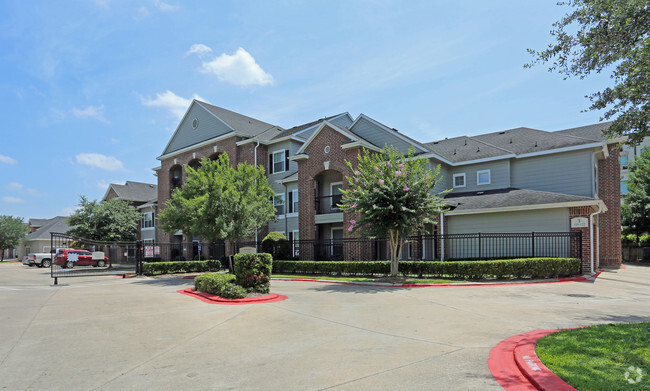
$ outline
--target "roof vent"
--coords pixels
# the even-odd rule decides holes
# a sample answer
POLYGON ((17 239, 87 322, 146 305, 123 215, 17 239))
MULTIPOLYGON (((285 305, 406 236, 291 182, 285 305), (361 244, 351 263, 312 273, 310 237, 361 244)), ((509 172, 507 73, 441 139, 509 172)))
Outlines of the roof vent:
POLYGON ((509 143, 512 144, 513 142, 511 137, 509 143))
POLYGON ((454 149, 454 155, 456 155, 456 149, 454 149))
POLYGON ((477 151, 475 152, 480 152, 480 147, 477 147, 477 151))
POLYGON ((534 147, 538 147, 538 144, 536 140, 535 145, 534 147))
POLYGON ((433 144, 438 144, 439 142, 440 141, 437 141, 433 142, 433 144))
POLYGON ((505 134, 506 132, 505 131, 501 131, 501 132, 498 133, 500 134, 505 134))

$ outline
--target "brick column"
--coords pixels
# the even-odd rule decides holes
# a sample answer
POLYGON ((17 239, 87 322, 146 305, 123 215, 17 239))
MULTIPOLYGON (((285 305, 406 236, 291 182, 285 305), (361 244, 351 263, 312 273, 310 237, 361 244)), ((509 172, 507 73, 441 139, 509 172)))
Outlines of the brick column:
MULTIPOLYGON (((584 274, 591 273, 591 257, 590 234, 589 226, 581 228, 571 228, 570 231, 578 231, 582 233, 582 241, 581 245, 582 257, 582 263, 581 272, 584 274)), ((589 219, 589 215, 594 211, 589 207, 573 207, 569 209, 569 218, 571 219, 579 217, 583 217, 589 219)), ((594 247, 597 245, 594 241, 594 247)), ((594 265, 596 262, 594 259, 594 265)), ((595 226, 594 231, 595 233, 595 226)))
POLYGON ((603 200, 608 209, 608 211, 599 215, 600 253, 600 266, 620 267, 622 260, 621 233, 621 214, 620 181, 619 148, 617 144, 608 145, 609 158, 598 161, 598 194, 600 199, 603 200))

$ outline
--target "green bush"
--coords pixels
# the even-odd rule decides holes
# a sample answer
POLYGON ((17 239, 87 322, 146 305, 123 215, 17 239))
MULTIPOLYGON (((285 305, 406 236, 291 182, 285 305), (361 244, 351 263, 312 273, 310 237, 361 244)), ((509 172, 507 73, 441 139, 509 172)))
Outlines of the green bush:
POLYGON ((234 299, 242 298, 246 297, 247 291, 242 287, 235 284, 235 275, 224 273, 208 273, 195 277, 195 290, 216 295, 223 298, 234 299))
MULTIPOLYGON (((555 258, 527 258, 521 259, 482 261, 456 261, 452 262, 430 261, 400 261, 399 266, 400 273, 405 276, 430 277, 449 277, 463 279, 482 279, 495 278, 499 279, 512 278, 518 279, 527 278, 555 278, 575 275, 581 272, 581 261, 577 259, 555 258)), ((273 261, 273 273, 308 274, 364 275, 369 276, 378 274, 383 275, 389 274, 390 268, 390 261, 356 262, 347 262, 325 261, 320 262, 304 261, 273 261)))
POLYGON ((186 258, 184 256, 180 255, 179 255, 175 257, 174 256, 173 262, 182 262, 186 261, 186 258))
POLYGON ((270 254, 266 253, 258 253, 256 254, 236 254, 234 257, 234 268, 236 279, 236 283, 249 291, 255 291, 261 293, 270 293, 270 278, 272 267, 272 258, 270 254))
POLYGON ((192 261, 170 262, 163 262, 145 263, 143 266, 143 273, 148 276, 162 274, 198 272, 217 271, 221 269, 221 262, 217 260, 207 260, 205 261, 192 261))
POLYGON ((632 245, 639 245, 643 246, 648 245, 650 244, 650 234, 646 234, 639 236, 635 234, 629 234, 625 235, 625 234, 620 236, 623 244, 632 245))
POLYGON ((162 258, 158 256, 154 257, 147 257, 143 258, 143 261, 146 262, 161 262, 162 260, 162 258))
POLYGON ((290 259, 292 256, 291 245, 286 236, 280 232, 274 231, 268 234, 262 241, 261 250, 262 253, 270 253, 273 259, 290 259))

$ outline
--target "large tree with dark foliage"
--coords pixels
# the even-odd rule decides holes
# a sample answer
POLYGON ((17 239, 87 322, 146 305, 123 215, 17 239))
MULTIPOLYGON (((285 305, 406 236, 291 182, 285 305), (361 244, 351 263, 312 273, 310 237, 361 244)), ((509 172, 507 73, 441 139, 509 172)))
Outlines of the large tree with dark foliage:
POLYGON ((587 96, 591 102, 590 110, 605 110, 601 120, 614 120, 606 133, 607 137, 629 136, 629 144, 637 144, 650 133, 650 0, 570 0, 557 3, 558 5, 574 7, 572 11, 553 24, 553 30, 549 33, 557 40, 542 51, 527 49, 535 58, 533 62, 524 66, 530 67, 538 63, 550 63, 549 71, 556 71, 568 77, 573 76, 584 78, 593 72, 598 73, 605 72, 610 73, 613 85, 587 96))
POLYGON ((650 232, 650 149, 644 148, 642 152, 629 167, 630 173, 628 183, 628 193, 623 197, 622 214, 622 223, 625 228, 625 232, 636 234, 639 238, 642 234, 650 232))
POLYGON ((68 224, 71 228, 67 232, 68 234, 82 238, 101 241, 132 241, 136 239, 137 229, 141 216, 139 212, 125 200, 114 199, 98 202, 97 200, 89 201, 86 197, 82 196, 80 198, 79 208, 68 218, 68 224))
POLYGON ((4 250, 14 248, 17 246, 21 239, 25 237, 29 231, 29 228, 23 223, 22 218, 4 215, 0 216, 0 261, 4 261, 4 250))

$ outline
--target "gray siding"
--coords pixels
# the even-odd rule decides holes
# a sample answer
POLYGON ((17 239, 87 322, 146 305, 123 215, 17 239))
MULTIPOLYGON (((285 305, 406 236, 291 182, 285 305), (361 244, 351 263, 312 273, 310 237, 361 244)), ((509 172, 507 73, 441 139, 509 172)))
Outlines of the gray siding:
MULTIPOLYGON (((451 188, 451 174, 450 167, 441 164, 439 177, 440 181, 436 185, 433 190, 434 193, 439 193, 447 189, 451 188)), ((435 160, 431 160, 427 167, 430 169, 436 168, 437 163, 435 160)))
POLYGON ((504 233, 527 232, 569 232, 569 213, 568 208, 551 209, 525 211, 494 213, 487 213, 472 215, 448 216, 447 226, 445 228, 445 233, 453 234, 466 233, 504 233))
POLYGON ((352 120, 346 115, 344 115, 337 118, 330 120, 329 122, 333 123, 333 124, 345 127, 349 127, 352 123, 352 120))
POLYGON ((518 159, 513 159, 511 169, 512 187, 591 197, 592 193, 593 170, 592 163, 592 150, 582 150, 542 156, 518 159))
POLYGON ((356 134, 375 145, 381 148, 385 145, 391 145, 398 149, 399 152, 406 154, 412 145, 413 144, 407 142, 396 136, 386 131, 362 117, 354 126, 351 130, 356 134))
MULTIPOLYGON (((290 161, 289 166, 289 171, 280 172, 267 175, 271 188, 277 193, 284 192, 284 185, 277 183, 277 181, 287 177, 298 171, 298 164, 294 161, 290 161)), ((269 153, 265 156, 258 156, 258 159, 267 159, 269 162, 269 154, 283 150, 289 150, 289 156, 293 156, 303 144, 292 140, 287 140, 279 143, 269 145, 269 153)))
POLYGON ((449 188, 453 188, 453 175, 458 174, 465 173, 466 181, 466 186, 461 188, 454 189, 455 192, 463 192, 480 191, 506 188, 510 186, 509 167, 509 160, 498 160, 498 161, 455 167, 450 170, 448 177, 448 184, 449 188), (490 170, 491 183, 488 185, 477 185, 477 171, 490 170))
POLYGON ((231 132, 231 129, 213 115, 195 103, 192 106, 188 114, 180 124, 177 130, 163 154, 170 153, 184 148, 225 134, 231 132), (195 117, 199 122, 197 129, 193 129, 192 124, 195 117))

